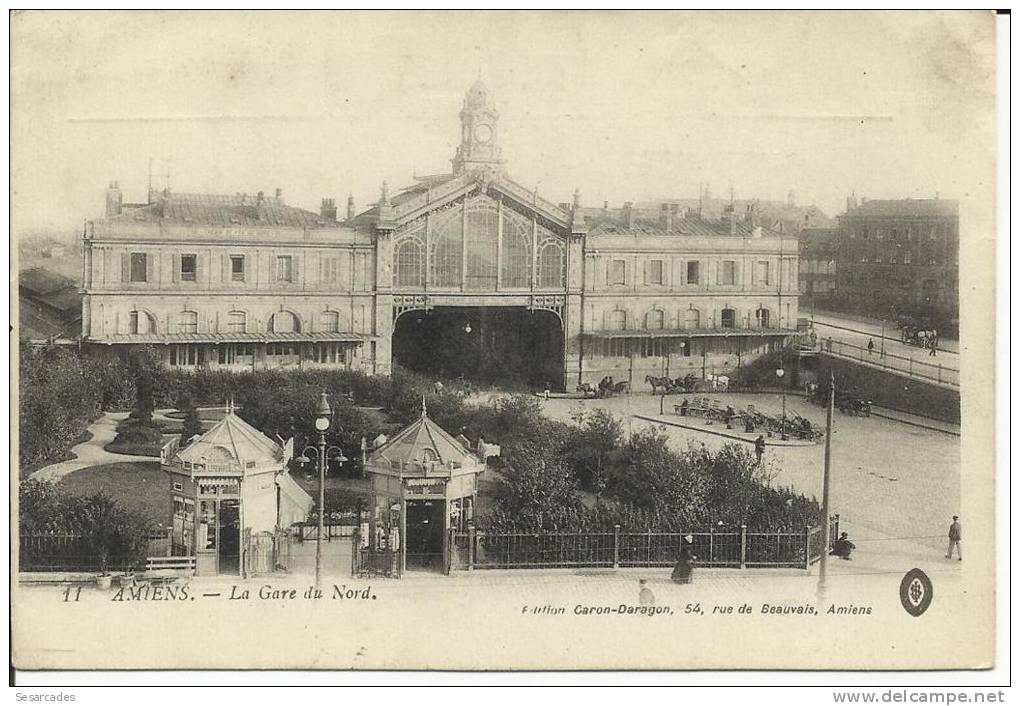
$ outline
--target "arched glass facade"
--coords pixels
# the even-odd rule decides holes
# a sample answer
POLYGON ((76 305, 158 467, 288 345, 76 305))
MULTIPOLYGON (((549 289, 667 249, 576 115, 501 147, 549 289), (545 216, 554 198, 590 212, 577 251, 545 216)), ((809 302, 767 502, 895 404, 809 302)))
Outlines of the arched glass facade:
POLYGON ((423 223, 396 235, 393 256, 393 282, 396 289, 462 289, 469 291, 526 290, 533 288, 561 289, 565 286, 566 252, 564 244, 557 234, 510 207, 483 196, 476 197, 432 216, 427 235, 423 223))

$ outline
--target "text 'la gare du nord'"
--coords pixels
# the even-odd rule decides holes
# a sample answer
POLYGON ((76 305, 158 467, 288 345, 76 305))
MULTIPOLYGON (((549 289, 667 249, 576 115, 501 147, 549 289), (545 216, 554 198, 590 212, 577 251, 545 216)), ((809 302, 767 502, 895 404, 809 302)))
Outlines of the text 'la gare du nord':
POLYGON ((333 600, 376 600, 377 597, 369 585, 363 588, 353 588, 344 584, 338 585, 334 584, 329 592, 310 586, 302 591, 296 588, 278 588, 267 584, 255 589, 247 589, 233 584, 226 595, 222 592, 195 592, 189 585, 177 586, 142 586, 121 588, 112 596, 111 601, 175 601, 194 600, 198 598, 225 598, 229 600, 270 600, 277 601, 300 600, 314 600, 328 597, 333 600))

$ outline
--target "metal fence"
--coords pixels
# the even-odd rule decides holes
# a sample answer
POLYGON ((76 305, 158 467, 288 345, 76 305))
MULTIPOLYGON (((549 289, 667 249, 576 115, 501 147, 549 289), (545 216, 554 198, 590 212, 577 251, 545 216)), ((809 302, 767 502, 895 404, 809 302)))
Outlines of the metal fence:
MULTIPOLYGON (((26 572, 93 572, 101 570, 99 558, 89 537, 81 534, 52 532, 21 534, 19 538, 19 570, 26 572)), ((135 558, 130 556, 125 550, 111 552, 107 559, 107 570, 112 571, 124 571, 135 568, 135 558)), ((157 542, 165 540, 164 536, 154 538, 157 542)))
MULTIPOLYGON (((822 527, 815 526, 798 531, 756 532, 743 527, 728 531, 668 532, 621 532, 618 526, 614 532, 596 532, 490 533, 472 530, 451 533, 450 570, 526 568, 576 568, 667 567, 675 564, 686 536, 691 535, 693 552, 700 566, 743 568, 807 568, 820 559, 822 550, 822 527)), ((830 544, 838 534, 839 518, 838 514, 830 519, 830 544)))
POLYGON ((906 356, 878 350, 869 351, 866 347, 838 340, 826 339, 820 342, 820 351, 833 356, 854 361, 877 368, 893 371, 915 378, 932 381, 938 384, 955 387, 959 387, 959 370, 936 363, 931 362, 932 358, 927 352, 919 353, 918 357, 906 356))
MULTIPOLYGON (((333 524, 324 525, 323 530, 323 540, 328 541, 351 538, 358 530, 358 525, 355 523, 333 524)), ((315 541, 318 536, 318 528, 317 524, 306 524, 298 526, 298 539, 303 542, 308 541, 315 541)))
POLYGON ((286 571, 289 566, 291 534, 285 530, 267 531, 254 533, 246 528, 245 533, 244 573, 246 577, 270 574, 279 571, 286 571))

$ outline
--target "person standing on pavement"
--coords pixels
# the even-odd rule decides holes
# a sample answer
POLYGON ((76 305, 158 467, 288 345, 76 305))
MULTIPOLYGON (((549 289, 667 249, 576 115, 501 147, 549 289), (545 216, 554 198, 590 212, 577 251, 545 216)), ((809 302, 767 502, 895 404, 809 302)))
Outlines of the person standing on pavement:
POLYGON ((869 338, 868 344, 867 347, 869 355, 872 354, 875 346, 873 339, 869 338))
POLYGON ((688 584, 692 582, 695 563, 697 557, 693 554, 693 535, 688 534, 683 539, 680 550, 680 555, 671 575, 672 581, 681 584, 688 584))
POLYGON ((961 538, 962 540, 962 529, 958 516, 953 516, 953 521, 949 528, 948 533, 949 543, 946 558, 951 560, 954 547, 956 548, 958 560, 962 561, 961 538))
POLYGON ((643 606, 655 606, 655 599, 654 595, 648 586, 645 579, 640 579, 639 582, 640 589, 639 596, 639 604, 643 606))
POLYGON ((756 457, 757 461, 757 465, 761 465, 764 452, 765 451, 766 443, 763 435, 759 435, 754 443, 756 457))
POLYGON ((935 357, 937 353, 937 341, 933 336, 930 341, 930 348, 929 357, 935 357))

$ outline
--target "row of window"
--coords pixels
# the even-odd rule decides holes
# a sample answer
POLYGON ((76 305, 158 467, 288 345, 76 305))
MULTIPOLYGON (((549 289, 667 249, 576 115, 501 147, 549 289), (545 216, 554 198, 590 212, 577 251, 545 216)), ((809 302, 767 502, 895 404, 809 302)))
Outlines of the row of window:
MULTIPOLYGON (((205 345, 189 344, 180 344, 169 347, 169 365, 187 367, 205 365, 210 351, 205 345)), ((219 365, 253 365, 256 353, 254 344, 235 343, 217 345, 215 354, 219 365)), ((327 364, 339 364, 348 362, 350 348, 341 343, 329 342, 311 344, 310 355, 304 358, 311 362, 327 364)), ((300 345, 291 343, 268 343, 266 347, 266 357, 281 362, 298 362, 302 357, 300 345)))
MULTIPOLYGON (((301 332, 301 320, 290 311, 279 311, 272 314, 267 325, 267 332, 280 333, 301 332)), ((155 333, 157 329, 156 321, 152 315, 144 311, 134 310, 129 313, 129 334, 142 334, 155 333)), ((198 311, 183 310, 176 315, 172 333, 198 333, 198 311)), ((319 313, 317 331, 335 333, 340 331, 340 312, 327 310, 319 313)), ((229 311, 226 315, 226 332, 243 333, 247 331, 247 314, 243 311, 229 311)))
POLYGON ((610 339, 594 340, 586 345, 586 354, 595 357, 614 357, 618 358, 637 357, 647 358, 673 356, 691 357, 707 354, 710 350, 715 353, 736 354, 753 352, 758 346, 748 347, 745 341, 738 339, 718 339, 710 341, 703 339, 665 338, 631 338, 629 339, 610 339))
MULTIPOLYGON (((654 309, 644 314, 644 328, 648 330, 663 330, 666 326, 666 312, 661 309, 654 309)), ((702 321, 701 312, 697 309, 691 308, 681 312, 678 320, 684 329, 698 329, 702 327, 702 321)), ((628 330, 629 316, 627 311, 617 309, 609 313, 607 324, 609 330, 628 330)), ((737 314, 735 309, 729 308, 723 308, 720 313, 719 324, 721 328, 737 328, 737 314)), ((758 328, 769 328, 771 323, 770 309, 760 307, 754 311, 753 325, 758 328)), ((749 313, 747 324, 749 328, 752 324, 749 313)))
MULTIPOLYGON (((126 265, 123 280, 135 283, 144 283, 149 281, 151 277, 149 255, 142 252, 132 252, 126 256, 126 265)), ((199 281, 199 259, 197 254, 185 254, 174 255, 174 281, 199 281)), ((296 281, 296 268, 295 258, 291 255, 278 255, 270 263, 270 280, 279 283, 292 283, 296 281)), ((320 280, 324 282, 340 282, 340 257, 320 257, 320 280)), ((236 282, 245 282, 247 275, 247 255, 229 255, 229 280, 236 282)))
MULTIPOLYGON (((612 286, 626 285, 633 279, 628 277, 628 262, 624 259, 611 259, 608 265, 607 283, 612 286)), ((645 262, 645 270, 644 285, 665 285, 665 259, 650 259, 645 262)), ((719 262, 717 285, 738 285, 738 262, 734 260, 724 260, 719 262)), ((753 262, 752 283, 756 286, 769 286, 774 284, 770 261, 761 260, 753 262)), ((688 260, 684 269, 685 278, 684 283, 690 285, 699 285, 704 283, 702 261, 688 260)))
POLYGON ((944 226, 920 226, 915 229, 908 227, 893 228, 889 229, 873 228, 866 226, 849 230, 849 237, 852 239, 859 236, 863 240, 875 239, 882 240, 887 236, 892 240, 904 240, 909 242, 913 240, 915 235, 920 239, 926 238, 930 241, 937 241, 944 231, 944 226))
MULTIPOLYGON (((902 256, 894 255, 888 256, 888 263, 893 264, 903 264, 907 265, 914 264, 910 252, 904 252, 902 256)), ((861 256, 860 263, 871 263, 882 264, 886 259, 880 253, 872 256, 866 254, 861 256)), ((938 258, 930 255, 927 259, 927 266, 938 266, 938 258)))

